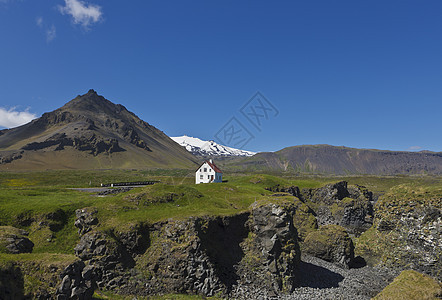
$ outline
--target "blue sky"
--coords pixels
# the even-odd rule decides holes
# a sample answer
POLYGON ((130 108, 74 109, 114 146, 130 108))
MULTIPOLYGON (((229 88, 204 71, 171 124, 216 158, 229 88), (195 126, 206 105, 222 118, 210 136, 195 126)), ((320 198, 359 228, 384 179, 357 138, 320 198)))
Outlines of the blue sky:
MULTIPOLYGON (((395 150, 442 150, 442 0, 419 1, 197 1, 35 0, 0 0, 0 126, 9 127, 59 107, 77 95, 86 93, 91 88, 111 101, 122 104, 143 119, 171 136, 188 135, 211 140, 233 117, 253 136, 243 148, 255 151, 274 151, 288 146, 304 144, 326 144, 395 150), (260 120, 260 127, 255 127, 239 110, 259 91, 276 109, 260 120)), ((255 105, 256 115, 266 115, 255 105)))

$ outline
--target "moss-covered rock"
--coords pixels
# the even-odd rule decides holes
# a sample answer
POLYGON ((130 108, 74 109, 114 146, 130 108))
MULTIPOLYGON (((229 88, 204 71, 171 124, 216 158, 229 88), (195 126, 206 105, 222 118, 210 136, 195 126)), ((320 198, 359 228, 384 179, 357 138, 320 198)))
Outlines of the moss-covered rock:
POLYGON ((373 227, 358 238, 356 249, 356 253, 366 258, 369 263, 380 264, 400 269, 410 268, 430 275, 442 280, 442 235, 442 187, 438 186, 428 187, 420 187, 412 185, 400 185, 393 188, 378 200, 375 206, 375 215, 373 227))
POLYGON ((10 253, 14 254, 23 253, 29 253, 33 251, 34 243, 27 238, 29 232, 10 226, 0 226, 0 253, 10 253))
POLYGON ((251 211, 231 216, 219 217, 194 217, 182 220, 169 220, 165 222, 157 223, 150 227, 150 245, 145 253, 136 257, 136 267, 145 278, 129 288, 133 291, 139 288, 146 294, 180 293, 201 294, 209 297, 217 294, 235 298, 235 288, 240 285, 269 296, 291 291, 295 282, 295 270, 300 259, 300 253, 296 228, 293 223, 293 215, 297 208, 293 196, 286 199, 266 199, 266 201, 258 201, 251 207, 251 211))
POLYGON ((72 255, 64 255, 44 253, 44 254, 24 253, 26 254, 0 254, 0 299, 50 299, 55 298, 56 289, 60 281, 60 274, 63 269, 77 259, 72 255), (13 295, 12 298, 3 297, 2 291, 9 291, 9 295, 13 295))
POLYGON ((383 291, 373 298, 375 300, 406 299, 407 300, 421 300, 440 299, 442 296, 442 285, 431 277, 412 270, 401 271, 399 276, 394 279, 383 291))
POLYGON ((295 200, 294 207, 294 211, 292 212, 293 218, 293 223, 298 233, 298 237, 300 241, 304 241, 304 240, 309 233, 318 229, 318 223, 316 218, 315 213, 308 205, 298 200, 295 200))
POLYGON ((306 238, 303 245, 303 251, 309 254, 327 261, 332 262, 342 267, 347 268, 352 265, 354 258, 354 248, 352 240, 344 228, 337 225, 327 225, 319 227, 319 230, 309 233, 306 238))
POLYGON ((275 203, 258 202, 252 205, 249 225, 251 234, 246 253, 255 257, 258 263, 251 269, 247 269, 242 266, 245 276, 249 278, 256 286, 267 287, 267 290, 276 294, 280 292, 289 292, 293 290, 296 281, 295 270, 300 261, 300 248, 298 242, 298 234, 293 222, 299 200, 295 201, 291 198, 280 200, 275 203))
POLYGON ((304 200, 315 212, 319 225, 328 225, 333 224, 343 226, 351 233, 359 234, 369 228, 372 224, 373 211, 372 204, 372 193, 366 187, 357 185, 348 186, 347 181, 342 181, 334 184, 328 184, 320 188, 314 189, 303 189, 301 193, 304 200))

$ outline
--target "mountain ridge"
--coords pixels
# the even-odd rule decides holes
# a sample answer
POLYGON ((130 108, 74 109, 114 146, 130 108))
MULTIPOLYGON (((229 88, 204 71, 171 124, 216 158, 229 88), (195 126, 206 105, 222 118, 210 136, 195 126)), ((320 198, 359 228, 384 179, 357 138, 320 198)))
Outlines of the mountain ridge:
POLYGON ((233 170, 288 172, 295 173, 300 172, 334 174, 371 174, 378 175, 411 174, 442 174, 442 152, 433 152, 424 150, 419 152, 398 151, 371 149, 361 149, 342 146, 321 145, 302 145, 287 147, 275 152, 262 152, 250 157, 228 162, 226 166, 233 170))
POLYGON ((192 167, 197 163, 197 159, 178 145, 161 131, 139 118, 120 104, 115 104, 99 95, 93 90, 89 90, 86 94, 78 96, 52 112, 45 113, 39 118, 19 127, 2 131, 0 138, 0 169, 11 168, 27 169, 58 168, 62 169, 69 168, 75 169, 92 168, 134 168, 157 167, 192 167))

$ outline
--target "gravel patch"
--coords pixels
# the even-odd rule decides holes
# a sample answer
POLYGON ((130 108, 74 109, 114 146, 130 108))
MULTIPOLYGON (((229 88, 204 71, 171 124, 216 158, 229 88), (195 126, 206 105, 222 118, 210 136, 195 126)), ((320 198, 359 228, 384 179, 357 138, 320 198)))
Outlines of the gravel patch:
POLYGON ((302 261, 298 273, 298 286, 292 294, 279 299, 340 299, 345 300, 349 299, 354 300, 368 300, 375 296, 393 280, 397 273, 387 269, 365 266, 360 268, 346 269, 341 268, 333 264, 311 256, 303 256, 302 261))
POLYGON ((311 256, 303 255, 302 260, 297 272, 297 286, 291 294, 287 295, 272 296, 268 294, 268 291, 256 289, 253 290, 243 286, 236 286, 232 292, 233 299, 259 299, 308 300, 369 300, 385 288, 399 273, 389 269, 365 266, 360 268, 344 269, 333 264, 311 256))

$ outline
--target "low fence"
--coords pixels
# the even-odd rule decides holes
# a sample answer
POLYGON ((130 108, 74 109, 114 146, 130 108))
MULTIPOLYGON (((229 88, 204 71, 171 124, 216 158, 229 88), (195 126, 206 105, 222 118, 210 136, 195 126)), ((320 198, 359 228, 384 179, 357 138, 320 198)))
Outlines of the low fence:
POLYGON ((161 181, 141 181, 137 182, 120 182, 103 184, 102 182, 101 187, 116 187, 133 186, 137 186, 152 185, 156 183, 158 183, 161 181))

